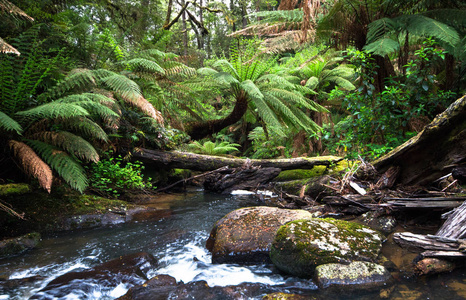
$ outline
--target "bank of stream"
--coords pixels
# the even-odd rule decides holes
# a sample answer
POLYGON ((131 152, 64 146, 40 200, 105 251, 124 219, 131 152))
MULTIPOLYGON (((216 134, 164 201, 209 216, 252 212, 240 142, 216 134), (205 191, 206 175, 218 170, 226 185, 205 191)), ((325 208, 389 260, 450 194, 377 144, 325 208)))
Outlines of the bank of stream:
POLYGON ((245 196, 219 195, 198 190, 187 193, 164 196, 154 196, 148 205, 157 208, 169 209, 170 213, 158 220, 114 225, 109 227, 59 233, 43 237, 38 247, 21 255, 0 260, 0 277, 19 284, 6 284, 0 288, 0 299, 26 299, 34 295, 34 299, 115 299, 124 294, 132 285, 122 283, 110 285, 104 281, 84 280, 67 288, 62 288, 59 294, 54 294, 53 290, 37 295, 50 281, 67 272, 87 269, 117 257, 143 251, 154 255, 159 262, 158 267, 147 271, 148 278, 161 274, 167 274, 185 283, 204 280, 210 287, 236 285, 245 282, 261 284, 255 295, 243 298, 261 299, 265 293, 279 292, 300 294, 310 299, 466 299, 466 278, 464 269, 459 269, 452 272, 428 277, 416 277, 408 271, 408 266, 416 255, 403 250, 389 240, 384 244, 383 253, 395 264, 392 272, 395 282, 393 286, 382 291, 332 294, 319 289, 309 280, 294 278, 280 273, 271 265, 242 266, 231 264, 211 264, 211 258, 204 245, 215 222, 234 209, 249 206, 261 205, 255 196, 245 196), (33 278, 30 280, 19 280, 25 278, 33 278))

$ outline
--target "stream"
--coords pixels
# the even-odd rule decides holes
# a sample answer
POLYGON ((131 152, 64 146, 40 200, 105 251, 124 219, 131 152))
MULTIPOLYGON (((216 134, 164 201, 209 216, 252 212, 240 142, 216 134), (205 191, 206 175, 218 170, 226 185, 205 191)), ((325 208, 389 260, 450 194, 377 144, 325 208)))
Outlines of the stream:
MULTIPOLYGON (((159 262, 159 268, 148 271, 147 278, 160 274, 167 274, 185 283, 194 281, 205 280, 209 286, 220 286, 237 285, 244 282, 259 283, 270 288, 270 292, 286 292, 307 295, 313 299, 375 299, 383 297, 380 293, 364 296, 360 294, 344 295, 327 295, 308 280, 289 277, 278 272, 271 265, 243 266, 228 264, 211 264, 210 254, 205 248, 205 242, 215 222, 234 209, 247 206, 259 205, 255 197, 242 195, 228 196, 208 193, 200 190, 154 200, 151 206, 160 207, 170 210, 171 215, 155 222, 127 223, 109 227, 54 234, 43 238, 38 248, 16 257, 0 260, 0 278, 17 279, 39 276, 38 279, 23 283, 19 286, 9 288, 0 286, 0 299, 27 299, 37 293, 55 278, 68 272, 84 270, 120 256, 145 251, 155 256, 159 262)), ((451 273, 432 276, 428 278, 416 278, 402 272, 395 274, 395 284, 386 299, 466 299, 466 280, 464 268, 451 273)), ((123 283, 109 286, 95 281, 83 281, 77 289, 69 289, 67 295, 58 298, 45 294, 41 299, 114 299, 125 294, 131 286, 123 283)), ((398 267, 411 261, 413 256, 407 256, 394 246, 390 245, 385 248, 384 252, 398 267)), ((261 299, 264 294, 259 294, 253 299, 261 299)))

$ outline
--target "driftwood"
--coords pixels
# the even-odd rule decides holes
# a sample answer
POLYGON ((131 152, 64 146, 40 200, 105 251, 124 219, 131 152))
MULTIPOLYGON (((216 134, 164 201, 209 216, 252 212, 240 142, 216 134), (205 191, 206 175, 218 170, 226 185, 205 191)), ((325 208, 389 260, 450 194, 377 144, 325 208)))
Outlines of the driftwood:
POLYGON ((451 104, 449 108, 439 115, 416 136, 373 163, 379 173, 383 173, 388 169, 393 166, 399 167, 399 173, 396 182, 406 185, 426 185, 447 174, 452 172, 454 168, 466 162, 466 95, 451 104))
POLYGON ((196 154, 187 152, 169 151, 142 149, 132 153, 133 158, 141 161, 149 168, 161 168, 170 169, 177 168, 194 170, 199 171, 211 171, 226 166, 233 168, 242 167, 246 165, 253 167, 260 167, 264 168, 269 167, 278 168, 282 170, 303 169, 311 169, 315 166, 321 165, 328 166, 337 163, 344 158, 332 156, 306 157, 283 159, 245 159, 225 157, 196 154))
POLYGON ((466 197, 427 197, 423 198, 384 198, 388 205, 389 206, 394 209, 413 208, 455 208, 461 205, 466 199, 466 197))
POLYGON ((405 248, 416 251, 423 251, 421 254, 422 257, 459 257, 466 258, 466 240, 453 239, 437 236, 416 234, 408 232, 403 232, 393 234, 393 240, 402 247, 405 248))
POLYGON ((449 215, 447 219, 437 232, 438 237, 439 236, 451 238, 462 239, 466 238, 466 202, 463 202, 463 204, 457 208, 451 213, 449 215))

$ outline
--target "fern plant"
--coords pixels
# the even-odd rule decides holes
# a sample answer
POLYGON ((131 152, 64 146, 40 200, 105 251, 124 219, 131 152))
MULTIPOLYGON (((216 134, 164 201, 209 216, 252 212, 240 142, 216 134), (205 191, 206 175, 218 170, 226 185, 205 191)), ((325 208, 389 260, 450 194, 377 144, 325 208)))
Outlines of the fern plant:
POLYGON ((188 144, 188 148, 189 148, 195 152, 198 153, 210 155, 221 155, 236 151, 238 151, 238 147, 240 147, 240 145, 235 143, 230 143, 226 141, 220 142, 220 143, 209 141, 207 141, 202 144, 198 141, 195 141, 190 144, 188 144))
POLYGON ((224 128, 237 122, 245 115, 248 110, 255 116, 256 120, 267 126, 274 126, 279 128, 283 126, 290 126, 312 132, 319 130, 319 126, 314 123, 302 109, 307 109, 317 111, 326 111, 326 109, 315 102, 305 97, 306 94, 315 94, 313 90, 290 81, 278 74, 268 73, 272 66, 276 64, 277 58, 261 59, 255 56, 254 48, 246 48, 245 52, 235 48, 231 48, 230 60, 222 59, 215 61, 212 68, 207 67, 199 69, 198 73, 203 76, 200 84, 206 89, 218 89, 227 97, 234 101, 234 107, 230 114, 224 118, 196 123, 192 125, 188 133, 193 139, 199 139, 217 132, 224 128))

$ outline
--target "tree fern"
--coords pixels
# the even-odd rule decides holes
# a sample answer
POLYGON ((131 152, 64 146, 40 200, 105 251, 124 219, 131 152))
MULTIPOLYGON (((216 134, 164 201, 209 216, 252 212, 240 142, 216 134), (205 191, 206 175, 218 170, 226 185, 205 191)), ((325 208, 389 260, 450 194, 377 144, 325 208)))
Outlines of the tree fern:
POLYGON ((20 124, 10 117, 4 113, 0 111, 0 129, 2 129, 8 131, 14 131, 18 134, 21 134, 22 130, 23 130, 20 124))
POLYGON ((32 147, 45 161, 48 165, 62 177, 72 188, 82 192, 85 190, 88 185, 88 181, 84 170, 78 162, 65 152, 47 143, 36 140, 30 140, 26 139, 25 143, 32 147))
POLYGON ((64 130, 71 131, 85 137, 90 140, 94 139, 106 142, 108 141, 108 137, 104 130, 96 123, 89 119, 84 117, 75 117, 59 120, 59 124, 64 130))

